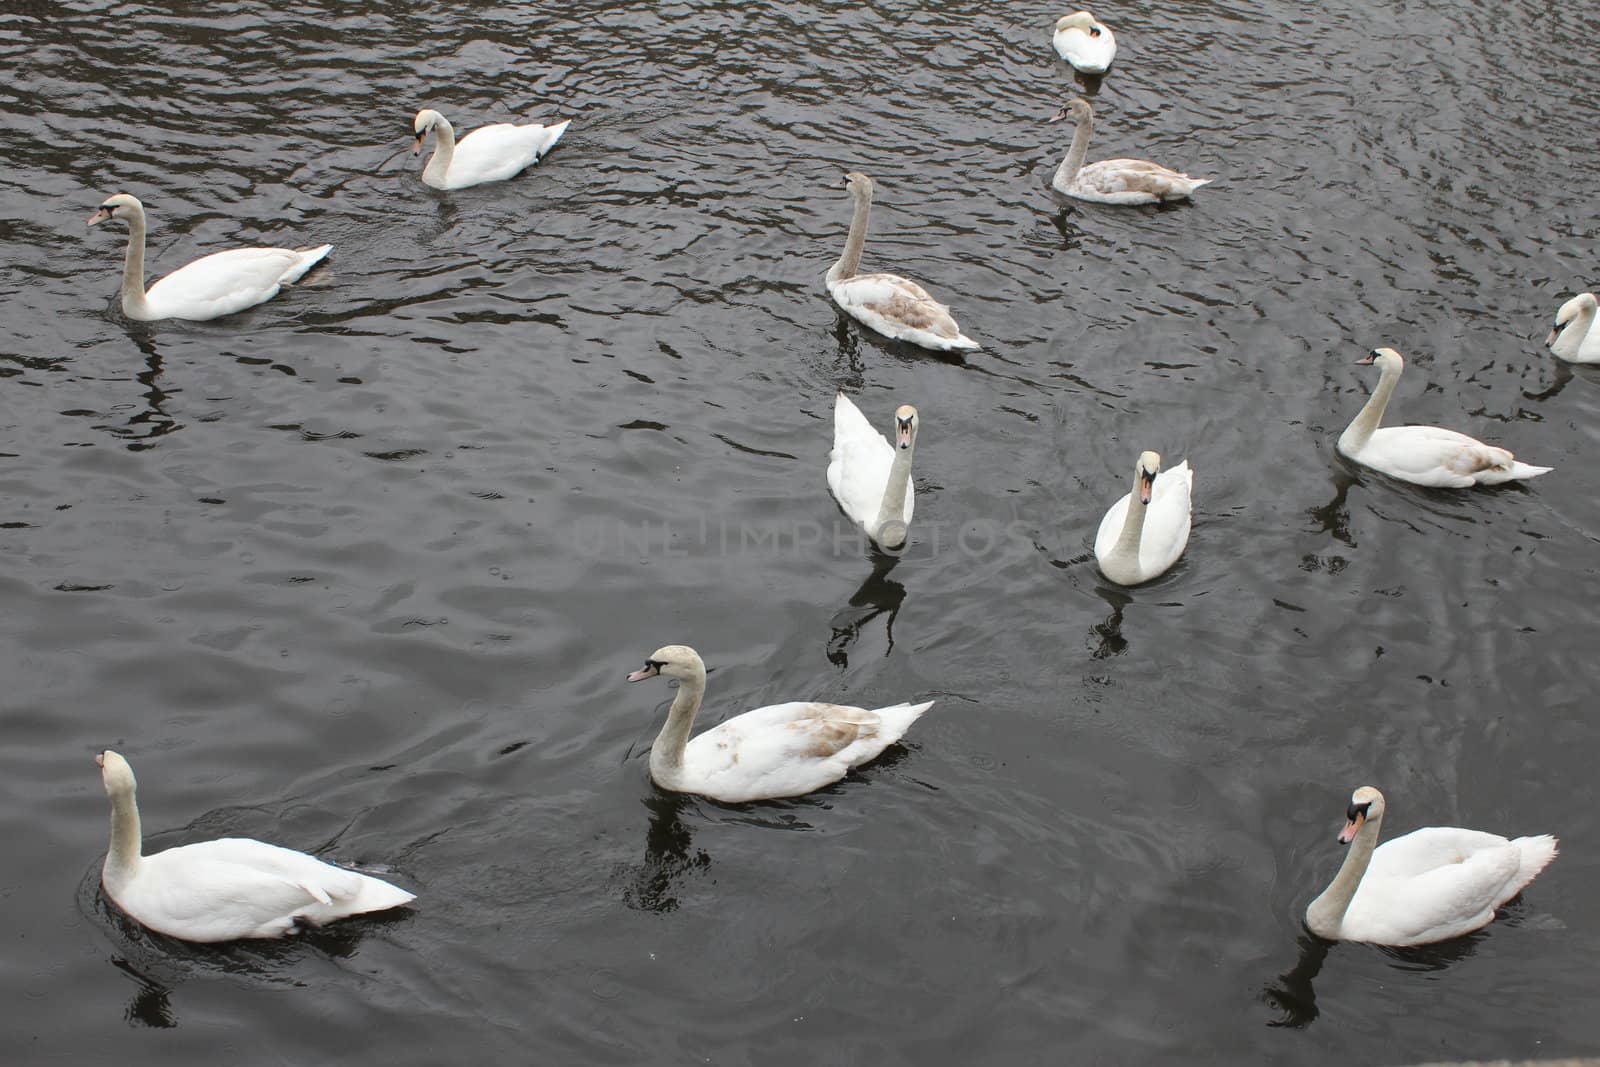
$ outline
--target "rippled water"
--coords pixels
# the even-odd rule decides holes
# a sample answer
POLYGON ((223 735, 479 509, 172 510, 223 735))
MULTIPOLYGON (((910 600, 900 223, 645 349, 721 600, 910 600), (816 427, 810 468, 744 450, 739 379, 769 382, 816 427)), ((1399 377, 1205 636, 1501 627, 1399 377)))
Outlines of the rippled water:
POLYGON ((1046 122, 1074 81, 1046 44, 1054 10, 1024 3, 726 4, 48 3, 14 0, 0 9, 7 166, 0 174, 0 339, 4 728, 0 757, 0 897, 11 920, 0 957, 0 1046, 9 1062, 1001 1063, 1362 1062, 1596 1052, 1600 1022, 1586 1012, 1600 930, 1593 704, 1600 374, 1560 366, 1538 346, 1560 301, 1597 277, 1594 6, 1434 0, 1356 12, 1297 3, 1134 3, 1096 10, 1120 35, 1091 156, 1139 154, 1220 179, 1188 206, 1121 210, 1062 203, 1047 188, 1067 132, 1046 122), (110 744, 130 756, 154 844, 239 832, 386 869, 421 896, 414 912, 341 925, 289 944, 187 947, 130 928, 97 892, 107 807, 90 755, 110 744), (938 700, 890 757, 811 798, 736 808, 656 792, 644 761, 670 692, 622 676, 664 642, 694 643, 712 666, 707 719, 778 699, 938 700), (1392 834, 1428 823, 1560 834, 1564 856, 1485 933, 1420 951, 1314 944, 1299 917, 1342 858, 1333 838, 1351 787, 1386 789, 1392 834), (83 220, 112 191, 138 194, 152 213, 151 276, 233 242, 335 243, 328 265, 269 305, 211 324, 131 324, 114 306, 124 230, 83 220), (1351 361, 1382 342, 1410 357, 1390 419, 1457 426, 1557 469, 1531 486, 1459 495, 1422 491, 1348 468, 1331 445, 1374 381, 1351 361), (900 401, 922 409, 913 546, 897 561, 856 542, 822 481, 836 387, 882 425, 900 401), (886 343, 840 318, 820 284, 845 235, 844 168, 879 179, 867 265, 907 272, 949 301, 985 350, 957 360, 886 343), (1174 573, 1134 592, 1100 580, 1088 544, 1143 447, 1197 468, 1194 538, 1174 573), (468 127, 517 115, 575 120, 563 144, 519 180, 445 195, 421 186, 406 134, 421 105, 468 127))

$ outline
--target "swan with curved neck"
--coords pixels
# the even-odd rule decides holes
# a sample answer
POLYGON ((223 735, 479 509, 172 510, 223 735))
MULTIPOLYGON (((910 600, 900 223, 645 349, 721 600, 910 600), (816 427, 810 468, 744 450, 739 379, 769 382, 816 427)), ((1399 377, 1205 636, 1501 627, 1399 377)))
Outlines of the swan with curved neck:
POLYGON ((1129 587, 1159 577, 1174 565, 1186 547, 1191 525, 1191 498, 1193 474, 1187 460, 1170 470, 1162 471, 1160 454, 1146 450, 1137 459, 1130 493, 1116 501, 1105 514, 1096 535, 1095 553, 1100 570, 1109 580, 1129 587))
POLYGON ((424 108, 416 113, 413 123, 414 143, 413 154, 420 154, 429 133, 435 134, 436 146, 422 173, 423 183, 438 189, 459 189, 484 183, 509 179, 542 159, 563 135, 571 119, 551 125, 497 123, 475 129, 457 140, 453 128, 439 111, 424 108))
POLYGON ((1370 398, 1338 439, 1337 449, 1351 460, 1401 480, 1430 487, 1456 488, 1496 484, 1543 475, 1552 469, 1518 462, 1509 450, 1490 445, 1456 431, 1430 426, 1380 427, 1383 416, 1405 366, 1403 358, 1393 348, 1379 348, 1357 361, 1357 365, 1377 365, 1381 377, 1370 398))
POLYGON ((858 274, 868 226, 873 196, 873 181, 861 172, 849 172, 844 181, 854 203, 852 219, 842 254, 826 274, 825 284, 838 306, 857 321, 884 335, 929 349, 951 351, 970 350, 982 347, 962 333, 949 308, 933 299, 923 287, 905 278, 887 273, 858 274))
POLYGON ((1597 294, 1585 292, 1577 295, 1565 302, 1559 310, 1554 327, 1546 339, 1546 347, 1559 358, 1573 363, 1600 363, 1600 330, 1595 327, 1597 312, 1597 294))
POLYGON ((1116 58, 1116 38, 1110 28, 1099 21, 1088 11, 1080 11, 1058 18, 1051 41, 1058 55, 1080 73, 1102 75, 1116 58))
POLYGON ((914 491, 910 478, 919 424, 917 408, 903 404, 894 412, 894 445, 876 431, 853 403, 841 392, 836 396, 834 422, 834 443, 827 472, 828 485, 844 512, 884 549, 898 549, 905 544, 914 506, 914 491))
POLYGON ((1076 126, 1070 148, 1054 175, 1051 186, 1065 195, 1093 202, 1123 205, 1148 204, 1188 198, 1194 191, 1213 180, 1191 178, 1187 175, 1148 161, 1120 158, 1085 164, 1093 123, 1093 109, 1086 99, 1074 97, 1048 121, 1074 120, 1076 126))
POLYGON ((89 227, 114 218, 125 220, 130 228, 120 292, 121 309, 131 319, 148 321, 172 318, 201 321, 228 315, 271 299, 283 286, 295 282, 331 251, 331 244, 299 249, 260 247, 233 249, 210 254, 174 271, 146 289, 144 282, 147 222, 143 204, 130 194, 117 194, 107 198, 88 219, 89 227))
POLYGON ((629 683, 659 676, 675 679, 680 683, 667 718, 651 749, 649 765, 653 782, 667 790, 703 795, 729 804, 802 795, 836 782, 852 769, 875 758, 902 736, 933 702, 869 709, 816 702, 796 702, 764 707, 735 716, 690 740, 690 732, 705 693, 706 673, 700 654, 686 645, 668 645, 650 654, 643 668, 628 675, 629 683))
POLYGON ((1426 827, 1378 845, 1385 805, 1383 794, 1372 786, 1355 789, 1338 840, 1350 848, 1333 882, 1306 908, 1306 926, 1319 937, 1398 946, 1425 944, 1459 936, 1490 923, 1496 910, 1525 888, 1558 854, 1556 839, 1547 834, 1510 840, 1494 834, 1451 827, 1426 827))
POLYGON ((249 839, 225 838, 171 848, 152 855, 143 854, 141 823, 136 800, 137 781, 125 758, 108 749, 95 757, 111 807, 110 845, 102 869, 102 884, 108 896, 130 917, 158 933, 199 943, 249 938, 274 938, 355 914, 390 909, 414 900, 414 895, 378 878, 323 862, 307 854, 249 839))

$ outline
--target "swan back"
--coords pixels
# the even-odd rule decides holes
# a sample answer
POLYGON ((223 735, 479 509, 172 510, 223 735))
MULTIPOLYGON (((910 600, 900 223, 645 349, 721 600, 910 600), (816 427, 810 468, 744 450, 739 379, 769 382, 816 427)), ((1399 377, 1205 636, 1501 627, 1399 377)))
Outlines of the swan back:
POLYGON ((1052 42, 1058 54, 1078 71, 1089 74, 1103 74, 1115 59, 1116 41, 1112 31, 1087 11, 1079 11, 1058 18, 1052 38, 1052 42))

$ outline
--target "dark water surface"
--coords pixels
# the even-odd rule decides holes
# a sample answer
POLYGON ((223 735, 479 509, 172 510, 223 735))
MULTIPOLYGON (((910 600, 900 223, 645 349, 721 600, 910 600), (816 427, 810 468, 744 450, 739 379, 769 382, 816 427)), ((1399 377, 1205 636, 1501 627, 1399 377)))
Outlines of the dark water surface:
POLYGON ((1298 2, 1130 3, 1104 9, 1123 51, 1098 90, 1096 157, 1136 154, 1218 178, 1192 205, 1158 210, 1065 205, 1047 187, 1069 131, 1047 124, 1072 80, 1047 46, 1055 8, 1028 3, 355 4, 318 0, 160 4, 0 3, 6 167, 0 173, 0 580, 4 590, 0 767, 0 1059, 27 1064, 599 1063, 1367 1063, 1600 1051, 1594 962, 1600 955, 1600 725, 1594 718, 1600 372, 1561 366, 1539 348, 1561 299, 1598 282, 1595 3, 1412 1, 1355 12, 1298 2), (153 844, 238 832, 381 868, 421 895, 414 912, 344 924, 292 943, 190 948, 130 929, 99 897, 107 806, 91 754, 109 744, 131 758, 153 844), (939 701, 890 757, 814 797, 738 808, 656 792, 644 759, 671 692, 622 680, 654 647, 693 643, 713 668, 704 722, 785 698, 939 701), (1561 836, 1563 857, 1485 933, 1406 953, 1311 941, 1300 916, 1343 857, 1333 838, 1352 787, 1385 789, 1391 834, 1429 823, 1561 836), (233 243, 335 243, 329 264, 272 304, 211 324, 131 324, 114 304, 125 228, 83 226, 101 198, 136 193, 152 213, 151 277, 233 243), (1376 379, 1351 361, 1384 342, 1410 357, 1390 420, 1448 424, 1557 469, 1529 486, 1459 494, 1422 491, 1346 467, 1331 446, 1376 379), (897 561, 864 549, 844 526, 823 479, 838 386, 882 426, 900 401, 922 409, 913 546, 897 561), (880 181, 866 265, 907 272, 948 301, 985 350, 957 360, 883 342, 840 319, 820 284, 845 235, 847 166, 880 181), (1194 537, 1174 573, 1133 592, 1103 582, 1088 552, 1094 529, 1144 447, 1196 467, 1194 537), (442 195, 421 185, 405 134, 418 107, 437 106, 461 128, 518 115, 575 121, 550 158, 515 181, 442 195))

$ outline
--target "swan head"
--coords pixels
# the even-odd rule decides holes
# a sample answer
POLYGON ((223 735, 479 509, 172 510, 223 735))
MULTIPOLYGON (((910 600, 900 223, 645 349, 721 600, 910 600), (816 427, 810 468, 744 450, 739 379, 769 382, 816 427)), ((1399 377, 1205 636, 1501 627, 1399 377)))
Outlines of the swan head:
POLYGON ((911 450, 914 446, 918 425, 918 412, 914 406, 908 404, 899 406, 895 413, 896 445, 897 450, 911 450))
POLYGON ((1360 366, 1375 365, 1379 367, 1381 372, 1387 373, 1391 372, 1398 373, 1403 369, 1404 361, 1400 354, 1392 348, 1379 348, 1373 350, 1355 363, 1360 366))
POLYGON ((1071 29, 1080 29, 1092 37, 1100 37, 1104 31, 1104 27, 1100 25, 1091 13, 1085 10, 1062 16, 1058 20, 1055 27, 1055 32, 1059 33, 1071 29))
POLYGON ((873 190, 873 180, 861 172, 853 171, 845 174, 844 185, 849 191, 853 197, 858 199, 863 197, 870 198, 873 190))
POLYGON ((108 796, 131 795, 136 791, 136 779, 130 766, 120 754, 108 749, 95 756, 95 761, 102 770, 103 785, 108 796))
POLYGON ((1565 302, 1558 311, 1554 327, 1544 342, 1547 347, 1553 344, 1561 330, 1586 310, 1594 313, 1597 309, 1597 298, 1595 294, 1586 292, 1578 295, 1565 302))
POLYGON ((432 109, 422 109, 417 112, 413 122, 413 130, 415 137, 413 155, 420 154, 426 135, 439 125, 449 125, 440 112, 432 109))
POLYGON ((1134 490, 1141 504, 1148 505, 1151 500, 1155 480, 1161 468, 1161 456, 1155 451, 1143 451, 1136 462, 1134 481, 1134 490))
POLYGON ((1381 819, 1385 804, 1383 795, 1376 788, 1363 786, 1354 791, 1347 812, 1347 822, 1338 835, 1338 842, 1347 845, 1353 841, 1365 823, 1381 819))
POLYGON ((669 645, 658 649, 647 658, 644 667, 629 674, 627 678, 628 682, 638 682, 652 677, 663 676, 681 681, 703 680, 705 675, 704 662, 692 647, 681 645, 669 645))
POLYGON ((93 226, 117 216, 119 212, 124 215, 143 214, 143 205, 138 199, 128 194, 116 194, 106 199, 87 220, 87 226, 93 226))
POLYGON ((1090 120, 1092 116, 1092 107, 1084 98, 1074 97, 1061 107, 1059 111, 1048 121, 1055 122, 1070 118, 1075 122, 1080 123, 1090 120))

